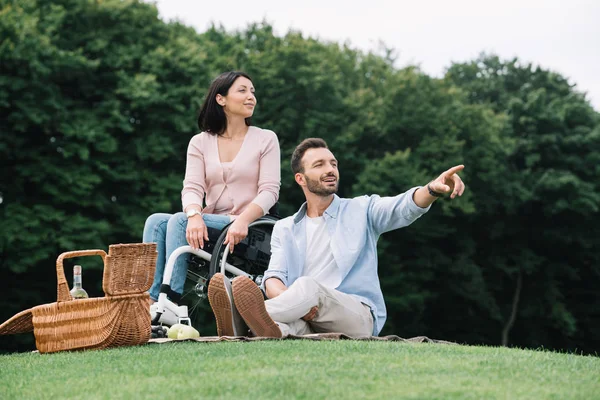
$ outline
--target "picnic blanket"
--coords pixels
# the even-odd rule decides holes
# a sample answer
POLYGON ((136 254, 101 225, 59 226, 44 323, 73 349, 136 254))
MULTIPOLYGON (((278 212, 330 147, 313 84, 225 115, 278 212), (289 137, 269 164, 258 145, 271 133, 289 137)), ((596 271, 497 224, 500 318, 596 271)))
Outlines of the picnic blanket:
POLYGON ((182 339, 156 338, 149 340, 148 344, 159 344, 171 342, 179 342, 188 341, 203 342, 207 343, 212 342, 247 342, 271 340, 310 340, 314 341, 333 340, 349 340, 372 341, 391 341, 398 342, 421 343, 456 344, 456 343, 447 341, 428 338, 427 336, 420 336, 409 338, 403 338, 395 335, 379 336, 353 337, 340 333, 317 333, 319 334, 295 335, 288 335, 283 338, 261 337, 233 336, 202 336, 198 338, 182 339))

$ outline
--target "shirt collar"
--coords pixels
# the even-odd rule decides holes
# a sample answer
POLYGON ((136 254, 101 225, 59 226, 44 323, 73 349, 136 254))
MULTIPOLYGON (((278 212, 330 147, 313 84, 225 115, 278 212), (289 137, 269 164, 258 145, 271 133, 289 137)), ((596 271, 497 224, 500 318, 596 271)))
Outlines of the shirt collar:
MULTIPOLYGON (((333 200, 329 207, 325 210, 324 214, 331 218, 336 218, 340 203, 340 198, 335 193, 333 200)), ((304 202, 294 217, 294 223, 296 224, 300 222, 306 215, 307 202, 304 202)))

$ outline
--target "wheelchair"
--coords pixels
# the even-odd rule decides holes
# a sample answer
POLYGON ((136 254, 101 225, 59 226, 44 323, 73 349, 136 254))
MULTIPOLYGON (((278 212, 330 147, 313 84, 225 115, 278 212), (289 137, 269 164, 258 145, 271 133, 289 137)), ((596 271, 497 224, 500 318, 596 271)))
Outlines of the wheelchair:
POLYGON ((180 323, 198 327, 207 323, 201 319, 205 314, 213 315, 207 300, 208 285, 212 276, 219 271, 231 280, 237 276, 246 276, 260 286, 270 260, 270 243, 273 226, 280 218, 275 212, 266 215, 249 224, 247 237, 234 247, 234 252, 230 255, 229 246, 224 244, 231 222, 221 230, 209 229, 209 241, 205 243, 205 249, 194 249, 188 245, 180 247, 173 252, 167 261, 158 301, 153 304, 150 309, 152 325, 172 325, 176 323, 180 323), (170 283, 175 261, 180 257, 189 255, 189 260, 183 294, 179 295, 171 290, 170 283))

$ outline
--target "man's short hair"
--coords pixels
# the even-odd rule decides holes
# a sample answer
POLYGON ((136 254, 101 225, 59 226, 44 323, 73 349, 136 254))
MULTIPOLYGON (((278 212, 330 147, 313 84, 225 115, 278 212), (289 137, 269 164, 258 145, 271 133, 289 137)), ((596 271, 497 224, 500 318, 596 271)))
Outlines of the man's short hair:
POLYGON ((295 149, 292 155, 291 160, 291 167, 294 174, 304 172, 304 168, 302 164, 302 159, 306 151, 313 148, 328 148, 327 143, 323 139, 319 138, 307 138, 300 143, 295 149))

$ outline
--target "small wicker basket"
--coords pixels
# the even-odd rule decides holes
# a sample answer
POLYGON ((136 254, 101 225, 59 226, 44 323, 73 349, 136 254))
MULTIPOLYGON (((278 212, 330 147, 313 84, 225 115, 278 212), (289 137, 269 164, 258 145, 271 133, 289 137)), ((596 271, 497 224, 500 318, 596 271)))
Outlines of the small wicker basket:
POLYGON ((67 252, 60 255, 56 261, 57 279, 57 302, 34 307, 19 313, 0 325, 0 335, 29 332, 33 330, 37 349, 42 353, 70 350, 100 349, 112 347, 136 345, 148 342, 151 334, 151 322, 149 310, 149 296, 147 292, 153 281, 157 254, 155 243, 143 243, 139 244, 122 244, 109 246, 108 256, 103 250, 87 250, 67 252), (72 300, 63 267, 63 259, 93 255, 101 256, 104 262, 103 287, 106 297, 72 300))

